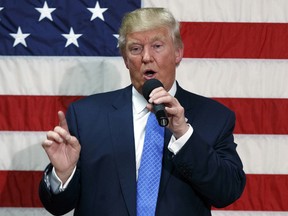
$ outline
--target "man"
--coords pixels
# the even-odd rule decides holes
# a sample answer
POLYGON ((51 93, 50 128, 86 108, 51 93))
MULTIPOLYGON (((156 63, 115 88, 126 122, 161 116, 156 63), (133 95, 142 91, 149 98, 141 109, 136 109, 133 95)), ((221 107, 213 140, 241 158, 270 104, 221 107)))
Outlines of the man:
POLYGON ((63 112, 58 112, 60 124, 54 130, 47 133, 47 139, 42 144, 52 164, 47 167, 40 185, 39 193, 43 204, 47 210, 56 215, 64 214, 73 209, 75 215, 87 216, 91 215, 132 216, 141 215, 141 208, 145 203, 140 204, 141 196, 138 190, 140 179, 146 177, 139 172, 144 164, 141 160, 144 143, 147 118, 153 110, 152 104, 164 104, 168 116, 169 122, 165 130, 161 159, 161 176, 158 183, 157 196, 154 202, 154 207, 146 206, 143 215, 174 216, 202 216, 211 215, 211 206, 222 207, 229 205, 239 198, 245 186, 245 177, 241 161, 236 151, 233 135, 235 120, 234 113, 225 107, 210 99, 190 93, 181 88, 175 80, 176 68, 181 61, 183 54, 183 46, 180 35, 179 25, 169 11, 161 8, 142 8, 128 14, 123 19, 119 34, 119 46, 126 66, 130 73, 132 85, 120 90, 90 96, 71 104, 66 114, 67 122, 63 112), (149 104, 142 95, 142 86, 148 79, 157 79, 161 81, 164 87, 156 87, 149 96, 149 104))

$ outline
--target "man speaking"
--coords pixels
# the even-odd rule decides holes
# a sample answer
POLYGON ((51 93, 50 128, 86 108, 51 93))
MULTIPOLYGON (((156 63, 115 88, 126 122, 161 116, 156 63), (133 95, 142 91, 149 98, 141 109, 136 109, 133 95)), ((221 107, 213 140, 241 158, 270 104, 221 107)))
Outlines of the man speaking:
POLYGON ((143 8, 124 15, 119 34, 119 47, 131 79, 131 85, 119 90, 89 96, 71 104, 65 116, 63 112, 59 112, 59 125, 47 133, 47 138, 42 144, 51 162, 46 168, 39 189, 39 194, 44 207, 51 213, 57 215, 65 214, 73 209, 76 216, 190 216, 211 216, 211 207, 225 207, 239 198, 243 191, 246 179, 241 161, 236 151, 233 135, 235 116, 232 111, 215 101, 189 92, 181 88, 176 79, 176 69, 182 60, 183 52, 183 44, 180 36, 179 25, 170 12, 162 8, 143 8), (144 99, 143 94, 143 86, 147 80, 158 80, 162 85, 151 88, 144 99), (160 124, 155 115, 155 106, 162 104, 166 116, 164 124, 160 124))

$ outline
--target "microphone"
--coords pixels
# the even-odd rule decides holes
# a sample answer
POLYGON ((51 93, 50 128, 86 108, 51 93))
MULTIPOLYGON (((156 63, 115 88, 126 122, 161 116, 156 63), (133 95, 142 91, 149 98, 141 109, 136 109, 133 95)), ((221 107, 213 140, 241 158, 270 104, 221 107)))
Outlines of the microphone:
MULTIPOLYGON (((164 127, 168 125, 169 121, 165 110, 165 106, 162 104, 154 104, 153 102, 153 109, 157 119, 158 123, 161 127, 164 127)), ((153 90, 158 87, 164 87, 162 83, 159 80, 155 79, 148 79, 144 84, 142 88, 142 93, 144 97, 147 101, 149 100, 149 96, 152 91, 153 90)))

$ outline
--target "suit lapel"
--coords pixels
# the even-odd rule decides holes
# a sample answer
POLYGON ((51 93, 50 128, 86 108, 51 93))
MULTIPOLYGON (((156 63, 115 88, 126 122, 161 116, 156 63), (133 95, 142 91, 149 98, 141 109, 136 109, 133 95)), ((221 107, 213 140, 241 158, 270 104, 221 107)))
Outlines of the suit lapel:
POLYGON ((136 215, 136 167, 134 136, 133 127, 132 104, 132 91, 131 87, 127 87, 123 92, 118 98, 115 98, 115 103, 113 104, 115 111, 109 114, 109 118, 110 130, 116 163, 119 179, 122 191, 126 204, 126 206, 129 212, 129 215, 134 216, 136 215))
POLYGON ((159 195, 158 200, 160 199, 164 192, 169 179, 173 170, 173 165, 171 159, 171 154, 169 150, 168 149, 168 145, 170 141, 172 134, 168 129, 165 129, 164 144, 163 156, 162 165, 162 170, 160 184, 159 191, 159 195))

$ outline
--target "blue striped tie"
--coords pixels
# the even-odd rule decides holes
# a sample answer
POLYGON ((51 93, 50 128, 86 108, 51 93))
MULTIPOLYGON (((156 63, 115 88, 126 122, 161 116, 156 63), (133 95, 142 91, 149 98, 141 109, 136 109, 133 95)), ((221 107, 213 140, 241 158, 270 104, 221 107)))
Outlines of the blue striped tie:
POLYGON ((144 144, 140 167, 138 172, 137 191, 137 216, 154 216, 155 214, 158 193, 161 173, 162 163, 162 159, 164 139, 164 128, 159 126, 156 118, 154 113, 150 113, 147 121, 146 128, 144 144))

